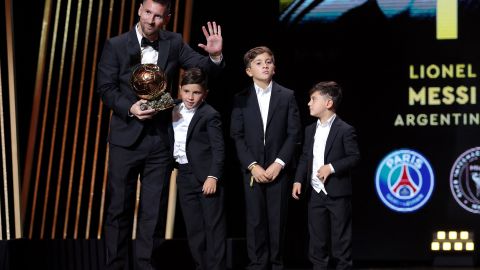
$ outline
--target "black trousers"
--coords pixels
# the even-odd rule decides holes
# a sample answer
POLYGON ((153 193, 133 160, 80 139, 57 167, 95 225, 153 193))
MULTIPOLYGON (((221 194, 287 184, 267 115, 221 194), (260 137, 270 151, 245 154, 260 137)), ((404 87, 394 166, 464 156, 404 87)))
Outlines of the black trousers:
POLYGON ((180 205, 182 210, 185 223, 190 250, 195 263, 197 270, 222 270, 226 269, 226 221, 224 211, 224 191, 222 185, 217 183, 216 193, 211 195, 205 196, 202 191, 203 183, 197 179, 193 173, 189 164, 180 164, 177 177, 177 183, 180 205))
POLYGON ((281 172, 274 182, 262 184, 256 182, 250 187, 250 174, 245 174, 244 179, 244 184, 246 215, 246 230, 247 252, 250 262, 247 268, 253 270, 279 270, 284 268, 283 261, 283 257, 285 230, 289 194, 288 189, 289 187, 286 174, 281 172))
POLYGON ((168 190, 169 179, 172 166, 168 141, 165 136, 160 136, 158 132, 146 130, 140 139, 133 147, 125 148, 110 144, 109 166, 108 170, 107 205, 105 225, 105 235, 107 256, 106 261, 106 269, 110 270, 125 269, 133 268, 128 266, 126 262, 134 262, 137 270, 154 269, 152 265, 152 253, 154 249, 164 238, 168 190), (135 254, 129 249, 132 236, 132 230, 136 193, 137 180, 140 175, 141 182, 140 201, 137 219, 137 226, 135 246, 135 254))
POLYGON ((311 188, 309 192, 308 211, 308 222, 310 239, 309 244, 309 257, 314 266, 313 270, 327 270, 329 261, 330 247, 332 256, 336 262, 336 269, 343 270, 352 269, 352 209, 350 196, 338 197, 331 197, 322 192, 318 193, 311 188))

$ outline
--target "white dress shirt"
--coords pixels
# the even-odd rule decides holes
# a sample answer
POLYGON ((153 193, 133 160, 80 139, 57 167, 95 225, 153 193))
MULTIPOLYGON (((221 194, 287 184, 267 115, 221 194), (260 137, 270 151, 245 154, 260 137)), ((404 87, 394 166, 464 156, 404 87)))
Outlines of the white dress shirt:
MULTIPOLYGON (((273 83, 271 81, 268 86, 264 89, 263 89, 256 84, 254 82, 254 86, 256 93, 262 119, 264 135, 266 135, 266 127, 268 118, 268 114, 273 83)), ((285 166, 285 163, 280 159, 278 158, 274 161, 278 163, 283 167, 285 166)), ((267 136, 264 136, 264 145, 265 143, 265 137, 267 136)))
POLYGON ((174 130, 174 148, 173 155, 176 161, 180 164, 187 164, 188 162, 186 151, 186 141, 188 129, 190 123, 194 115, 196 108, 191 109, 187 109, 183 103, 181 103, 174 108, 173 114, 174 116, 177 112, 179 116, 177 120, 175 116, 172 121, 172 125, 174 130))
POLYGON ((153 48, 150 46, 141 47, 141 43, 142 37, 143 37, 139 31, 138 26, 139 28, 138 22, 135 28, 137 36, 137 38, 141 48, 141 64, 157 64, 158 58, 158 51, 153 48))
MULTIPOLYGON (((317 172, 320 168, 320 167, 324 165, 325 155, 325 151, 326 143, 331 127, 331 126, 336 116, 334 113, 325 123, 321 123, 320 118, 317 122, 317 125, 314 138, 313 153, 313 159, 311 180, 311 184, 314 190, 319 194, 322 190, 326 194, 328 194, 323 183, 317 176, 317 172)), ((329 167, 332 169, 332 166, 329 167)))
MULTIPOLYGON (((254 85, 254 86, 256 93, 262 119, 263 125, 263 130, 265 134, 266 129, 266 125, 267 123, 269 106, 272 88, 272 82, 270 82, 266 89, 262 89, 262 88, 255 84, 254 85)), ((264 142, 265 144, 265 139, 264 142)))

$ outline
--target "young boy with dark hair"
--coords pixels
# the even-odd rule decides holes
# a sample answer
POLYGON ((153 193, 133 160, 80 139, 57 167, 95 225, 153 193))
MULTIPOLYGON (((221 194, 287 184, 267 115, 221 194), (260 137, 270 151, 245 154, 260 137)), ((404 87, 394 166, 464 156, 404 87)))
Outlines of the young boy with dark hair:
POLYGON ((298 200, 302 189, 302 185, 306 186, 306 196, 308 203, 308 225, 310 238, 309 245, 309 257, 314 270, 326 270, 329 262, 329 249, 331 245, 331 253, 336 262, 336 270, 343 270, 352 269, 352 213, 351 198, 352 192, 351 171, 359 162, 360 156, 355 129, 337 116, 336 111, 342 99, 342 89, 336 82, 329 81, 316 84, 310 91, 310 100, 308 104, 311 116, 318 118, 316 122, 306 127, 303 151, 299 161, 293 186, 292 196, 298 200))
POLYGON ((221 118, 219 113, 204 101, 207 95, 207 76, 199 67, 186 70, 181 81, 179 92, 182 102, 174 108, 172 123, 174 132, 173 155, 178 166, 177 184, 180 204, 184 217, 190 250, 197 270, 222 270, 226 268, 225 255, 226 220, 225 222, 222 180, 223 167, 225 158, 223 132, 221 126, 221 118))

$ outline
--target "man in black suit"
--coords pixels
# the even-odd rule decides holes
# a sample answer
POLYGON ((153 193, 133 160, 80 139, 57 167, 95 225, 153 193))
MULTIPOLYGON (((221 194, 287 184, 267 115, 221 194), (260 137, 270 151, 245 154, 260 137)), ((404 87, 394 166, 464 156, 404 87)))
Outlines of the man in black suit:
POLYGON ((208 44, 199 44, 210 56, 203 56, 183 42, 181 35, 163 30, 170 18, 171 0, 144 0, 138 9, 139 22, 128 32, 106 41, 98 67, 97 82, 97 90, 104 104, 113 111, 111 119, 109 136, 108 201, 105 224, 105 235, 107 255, 106 262, 107 269, 125 269, 127 261, 134 261, 138 269, 152 269, 151 255, 154 247, 160 243, 163 237, 168 182, 172 166, 171 153, 168 137, 168 128, 171 124, 171 110, 158 112, 153 109, 142 110, 141 106, 146 100, 140 100, 131 89, 130 80, 132 71, 137 64, 154 63, 164 70, 171 86, 171 79, 176 77, 179 67, 186 68, 200 66, 211 72, 223 68, 221 28, 214 22, 202 28, 208 44), (138 216, 137 237, 135 243, 135 257, 129 259, 129 238, 131 238, 136 189, 136 183, 139 176, 142 183, 138 216))
POLYGON ((335 112, 342 98, 342 92, 340 86, 334 82, 319 82, 310 91, 310 100, 308 104, 311 115, 319 119, 316 122, 306 127, 303 151, 298 165, 292 192, 293 198, 298 199, 303 185, 307 185, 308 211, 308 225, 310 237, 309 250, 309 257, 314 266, 313 270, 327 270, 329 259, 329 241, 331 240, 331 254, 337 261, 336 269, 352 269, 352 220, 351 197, 352 193, 351 172, 359 161, 360 156, 355 129, 337 116, 335 112))
POLYGON ((296 146, 299 144, 301 127, 298 108, 293 91, 278 84, 272 80, 275 68, 274 54, 268 47, 257 47, 248 51, 244 57, 247 75, 253 78, 253 84, 235 96, 231 119, 231 125, 230 132, 235 144, 243 175, 246 207, 247 248, 248 256, 250 260, 249 269, 283 269, 283 251, 287 204, 288 200, 288 181, 296 146))
POLYGON ((170 139, 173 144, 173 156, 178 165, 178 171, 177 182, 180 204, 184 218, 190 249, 197 270, 226 270, 225 253, 226 223, 224 211, 224 200, 223 181, 222 177, 225 155, 223 133, 220 114, 204 101, 207 94, 207 80, 206 75, 200 68, 193 68, 185 71, 180 86, 180 96, 183 102, 174 108, 172 123, 174 136, 170 139))

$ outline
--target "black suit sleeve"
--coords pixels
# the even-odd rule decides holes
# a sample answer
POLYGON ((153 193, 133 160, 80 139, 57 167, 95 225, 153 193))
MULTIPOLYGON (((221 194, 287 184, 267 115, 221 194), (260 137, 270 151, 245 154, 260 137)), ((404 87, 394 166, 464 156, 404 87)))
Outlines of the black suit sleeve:
POLYGON ((121 65, 113 45, 110 40, 107 40, 104 47, 101 58, 98 65, 97 82, 97 91, 101 98, 103 103, 116 114, 126 121, 128 120, 128 113, 131 107, 136 101, 135 99, 127 95, 119 89, 120 81, 119 75, 121 65))
POLYGON ((302 186, 306 181, 308 172, 308 168, 311 157, 312 151, 312 131, 313 125, 312 125, 305 127, 305 137, 303 145, 302 153, 299 159, 299 160, 294 181, 297 182, 302 183, 302 186))
POLYGON ((245 139, 245 125, 248 124, 243 113, 242 107, 245 107, 245 101, 240 95, 235 97, 231 115, 230 136, 234 141, 237 152, 238 157, 242 167, 246 170, 251 163, 256 161, 253 154, 250 152, 245 139))
POLYGON ((352 126, 346 125, 341 133, 342 135, 342 141, 344 152, 341 158, 337 159, 332 159, 331 163, 337 175, 342 175, 349 172, 359 163, 360 159, 360 153, 357 141, 357 137, 355 129, 352 126))
POLYGON ((221 125, 221 118, 218 112, 213 113, 208 121, 207 130, 210 142, 210 146, 212 147, 212 159, 211 166, 209 170, 208 176, 216 176, 219 180, 222 176, 225 156, 224 144, 223 133, 221 125))
POLYGON ((286 165, 290 163, 295 153, 295 149, 300 141, 301 127, 301 123, 299 113, 298 106, 296 102, 295 97, 292 92, 289 96, 288 110, 287 117, 288 115, 287 126, 287 136, 283 145, 280 150, 278 154, 278 158, 280 158, 286 165))

